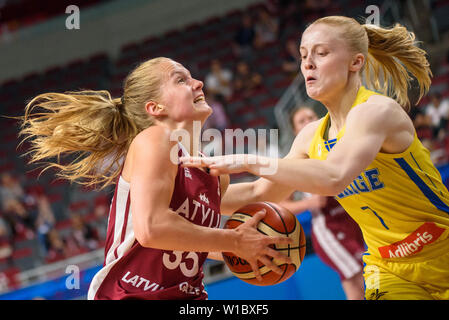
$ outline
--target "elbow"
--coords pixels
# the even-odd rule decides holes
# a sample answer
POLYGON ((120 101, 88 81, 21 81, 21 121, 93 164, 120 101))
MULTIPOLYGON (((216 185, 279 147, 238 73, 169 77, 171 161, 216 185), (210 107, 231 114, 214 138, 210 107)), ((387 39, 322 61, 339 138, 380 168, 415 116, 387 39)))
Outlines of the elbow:
POLYGON ((261 179, 258 179, 257 181, 251 184, 251 190, 249 194, 251 194, 252 198, 250 202, 254 203, 255 202, 271 201, 275 202, 272 194, 268 193, 264 186, 261 182, 261 179))
POLYGON ((157 240, 158 238, 157 233, 158 235, 158 231, 156 227, 151 225, 152 224, 146 224, 143 228, 141 227, 134 228, 134 232, 135 238, 139 244, 143 247, 148 248, 157 248, 158 246, 157 240))
POLYGON ((344 176, 340 174, 334 174, 329 177, 328 182, 324 188, 323 189, 323 194, 321 195, 328 196, 335 196, 341 193, 347 187, 348 183, 344 176))
POLYGON ((135 233, 135 237, 137 241, 142 247, 149 248, 154 247, 154 241, 150 235, 148 234, 139 234, 135 233))

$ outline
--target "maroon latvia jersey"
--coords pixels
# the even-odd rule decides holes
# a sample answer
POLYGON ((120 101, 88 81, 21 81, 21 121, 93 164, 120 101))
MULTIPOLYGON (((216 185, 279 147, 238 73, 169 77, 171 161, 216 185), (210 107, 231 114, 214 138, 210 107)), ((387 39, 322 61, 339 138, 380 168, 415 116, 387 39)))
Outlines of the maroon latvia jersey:
POLYGON ((326 197, 326 204, 323 208, 316 210, 311 210, 312 216, 312 234, 311 232, 312 243, 315 253, 319 256, 322 261, 328 265, 339 274, 341 280, 349 279, 362 271, 363 266, 362 255, 365 251, 365 246, 361 230, 357 224, 342 207, 334 197, 326 197))
MULTIPOLYGON (((103 267, 93 278, 88 293, 88 299, 92 300, 107 299, 117 300, 124 299, 207 299, 207 294, 204 289, 203 278, 203 264, 207 258, 208 252, 190 252, 163 250, 142 247, 135 238, 132 222, 132 208, 130 204, 130 184, 120 177, 115 192, 110 209, 103 267)), ((221 194, 219 179, 197 168, 186 168, 179 165, 173 193, 170 204, 170 208, 182 217, 195 224, 207 227, 216 228, 220 226, 220 210, 221 194)), ((179 143, 180 149, 179 155, 188 155, 179 143)))

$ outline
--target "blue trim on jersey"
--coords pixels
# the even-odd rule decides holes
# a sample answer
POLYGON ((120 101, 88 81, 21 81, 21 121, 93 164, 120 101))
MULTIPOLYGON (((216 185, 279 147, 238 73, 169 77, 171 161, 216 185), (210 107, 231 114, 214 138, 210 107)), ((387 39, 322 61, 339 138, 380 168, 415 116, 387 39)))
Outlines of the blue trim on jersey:
POLYGON ((449 214, 449 208, 427 185, 417 174, 412 168, 405 160, 404 158, 395 158, 394 160, 398 163, 400 167, 404 170, 409 177, 417 186, 426 197, 436 208, 449 214))
POLYGON ((361 207, 362 210, 367 210, 367 209, 371 211, 380 221, 381 223, 385 228, 385 229, 389 230, 389 228, 385 223, 383 219, 378 215, 376 211, 375 211, 369 207, 367 206, 361 207))
MULTIPOLYGON (((414 157, 412 152, 410 152, 410 154, 415 163, 421 171, 422 171, 422 170, 418 163, 414 157)), ((428 179, 432 184, 435 188, 436 189, 437 189, 436 185, 434 183, 431 178, 427 175, 428 174, 424 172, 424 173, 428 179)))
MULTIPOLYGON (((366 300, 366 287, 365 270, 367 265, 363 258, 363 256, 368 255, 370 255, 370 253, 366 252, 365 251, 362 255, 362 261, 363 265, 362 270, 364 279, 363 283, 364 287, 364 300, 366 300)), ((365 245, 366 247, 366 244, 365 245)))

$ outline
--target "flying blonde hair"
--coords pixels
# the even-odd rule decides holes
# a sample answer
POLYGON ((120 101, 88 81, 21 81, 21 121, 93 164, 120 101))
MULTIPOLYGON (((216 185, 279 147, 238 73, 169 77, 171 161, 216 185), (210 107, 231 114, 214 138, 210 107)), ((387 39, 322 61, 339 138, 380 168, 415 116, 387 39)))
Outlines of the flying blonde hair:
POLYGON ((430 89, 432 72, 424 50, 418 47, 416 42, 414 33, 409 31, 403 26, 399 24, 395 24, 392 28, 385 28, 369 24, 361 24, 352 18, 341 16, 329 16, 318 19, 311 24, 321 24, 321 23, 341 28, 340 36, 347 41, 350 48, 356 53, 363 53, 367 62, 361 72, 365 72, 365 78, 367 87, 382 93, 396 100, 407 112, 410 108, 410 103, 407 92, 413 77, 418 81, 420 93, 417 103, 430 89))
POLYGON ((157 67, 163 62, 172 60, 162 57, 149 60, 141 64, 132 71, 125 80, 123 97, 113 99, 108 91, 97 91, 87 90, 74 92, 40 94, 31 100, 26 106, 21 125, 20 135, 24 137, 19 144, 29 140, 32 148, 24 155, 30 155, 30 163, 44 163, 42 172, 50 168, 57 168, 59 177, 85 185, 103 188, 115 182, 121 171, 121 162, 124 158, 133 139, 139 132, 153 125, 153 120, 145 110, 145 103, 152 100, 156 102, 160 95, 160 89, 162 82, 162 74, 157 67))

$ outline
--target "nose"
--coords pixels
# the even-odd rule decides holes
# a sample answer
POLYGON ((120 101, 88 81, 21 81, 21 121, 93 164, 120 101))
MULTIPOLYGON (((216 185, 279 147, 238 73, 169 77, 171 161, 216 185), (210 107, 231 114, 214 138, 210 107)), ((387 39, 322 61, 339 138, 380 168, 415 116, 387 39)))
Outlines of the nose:
POLYGON ((200 90, 202 89, 204 85, 202 81, 195 79, 193 79, 192 89, 193 88, 195 90, 200 90))
POLYGON ((310 70, 315 68, 314 62, 313 61, 310 55, 305 59, 303 59, 303 63, 305 70, 310 70))

